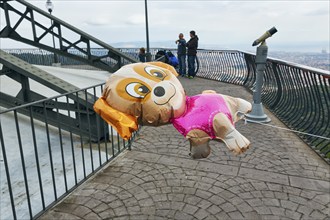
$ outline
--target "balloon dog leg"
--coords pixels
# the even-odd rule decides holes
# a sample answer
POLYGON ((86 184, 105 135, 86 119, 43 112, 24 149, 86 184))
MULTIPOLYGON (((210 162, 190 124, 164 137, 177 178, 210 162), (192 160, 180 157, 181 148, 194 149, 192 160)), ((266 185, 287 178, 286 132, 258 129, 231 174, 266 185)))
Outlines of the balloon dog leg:
POLYGON ((189 139, 190 145, 190 153, 189 155, 194 159, 199 159, 208 157, 211 151, 209 144, 210 138, 208 134, 202 130, 194 129, 189 132, 186 137, 189 139))
POLYGON ((214 118, 213 125, 216 136, 224 142, 230 151, 234 152, 236 155, 244 152, 248 149, 250 145, 250 141, 237 131, 226 115, 222 113, 218 113, 214 118))

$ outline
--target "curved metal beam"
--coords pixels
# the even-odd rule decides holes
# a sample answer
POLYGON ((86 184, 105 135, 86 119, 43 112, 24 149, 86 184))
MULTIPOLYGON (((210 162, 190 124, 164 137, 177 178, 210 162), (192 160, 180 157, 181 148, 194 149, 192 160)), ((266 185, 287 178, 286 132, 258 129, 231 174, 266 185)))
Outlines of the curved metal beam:
POLYGON ((80 61, 97 68, 111 72, 115 71, 125 64, 139 62, 135 59, 125 54, 105 43, 62 20, 42 10, 23 0, 12 1, 10 0, 0 0, 0 13, 4 12, 5 18, 5 26, 0 32, 0 38, 9 38, 18 41, 40 48, 47 50, 59 55, 64 56, 80 61), (31 23, 30 24, 32 35, 31 37, 27 36, 20 32, 19 27, 22 26, 23 21, 31 23), (96 47, 106 49, 105 54, 94 54, 91 45, 96 45, 96 47), (54 48, 52 44, 46 41, 47 36, 54 38, 59 48, 54 48), (49 25, 44 24, 41 18, 50 19, 49 25), (26 8, 24 10, 17 10, 17 6, 26 8), (12 15, 18 16, 19 18, 16 22, 12 15))

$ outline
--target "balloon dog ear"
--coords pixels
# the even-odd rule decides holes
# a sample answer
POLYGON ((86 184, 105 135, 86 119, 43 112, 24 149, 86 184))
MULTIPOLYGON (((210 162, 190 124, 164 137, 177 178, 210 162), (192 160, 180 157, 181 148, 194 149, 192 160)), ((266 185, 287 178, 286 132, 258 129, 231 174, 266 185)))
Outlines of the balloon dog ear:
POLYGON ((163 68, 168 70, 174 75, 175 75, 177 78, 178 74, 174 67, 170 65, 163 62, 157 61, 153 62, 147 62, 150 64, 163 68))
POLYGON ((137 118, 131 115, 126 114, 117 110, 113 108, 107 103, 105 98, 102 96, 95 102, 93 107, 95 112, 101 116, 106 122, 115 128, 118 133, 123 139, 127 140, 131 137, 133 132, 137 130, 138 128, 137 118))

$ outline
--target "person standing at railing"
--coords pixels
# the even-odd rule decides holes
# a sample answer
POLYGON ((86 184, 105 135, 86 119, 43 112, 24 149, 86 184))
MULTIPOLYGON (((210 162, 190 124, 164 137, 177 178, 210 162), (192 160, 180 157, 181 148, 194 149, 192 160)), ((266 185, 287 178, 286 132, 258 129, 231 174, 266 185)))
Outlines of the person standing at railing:
POLYGON ((180 76, 184 77, 186 74, 186 39, 185 41, 184 36, 181 32, 179 35, 179 39, 174 42, 177 44, 178 44, 177 52, 178 56, 179 66, 179 72, 180 76))
POLYGON ((196 73, 195 72, 195 63, 197 51, 198 45, 198 41, 199 39, 195 32, 196 31, 192 31, 194 30, 190 31, 190 37, 191 37, 189 41, 187 42, 186 46, 188 50, 187 54, 188 56, 188 78, 192 79, 194 78, 196 73))
POLYGON ((146 57, 145 48, 143 47, 141 47, 139 51, 138 58, 139 56, 139 61, 142 62, 146 62, 146 57))

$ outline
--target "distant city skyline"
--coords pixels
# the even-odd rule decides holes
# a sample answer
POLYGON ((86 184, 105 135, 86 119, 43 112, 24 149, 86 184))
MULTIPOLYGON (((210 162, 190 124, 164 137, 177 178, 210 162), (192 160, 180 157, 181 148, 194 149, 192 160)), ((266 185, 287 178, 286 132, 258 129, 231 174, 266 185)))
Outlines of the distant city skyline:
MULTIPOLYGON (((188 41, 190 30, 195 30, 200 39, 200 49, 204 45, 213 46, 217 49, 256 50, 251 45, 253 41, 274 25, 279 32, 267 40, 270 49, 276 50, 321 52, 323 50, 330 51, 330 33, 329 29, 330 23, 330 0, 306 1, 291 0, 287 1, 276 0, 270 1, 242 1, 236 0, 228 1, 206 0, 202 1, 190 0, 165 1, 161 0, 148 0, 148 8, 150 43, 150 47, 160 47, 159 42, 172 42, 168 47, 177 47, 174 43, 179 33, 183 33, 188 41)), ((53 15, 111 45, 122 43, 142 42, 145 46, 145 21, 144 0, 104 0, 100 1, 68 0, 52 0, 54 6, 53 15)), ((31 46, 7 39, 0 39, 0 48, 26 48, 31 46)), ((28 0, 28 2, 46 11, 45 4, 46 0, 28 0)), ((4 28, 5 22, 3 13, 0 13, 0 28, 4 28)), ((24 30, 28 34, 30 27, 26 26, 24 30)))

